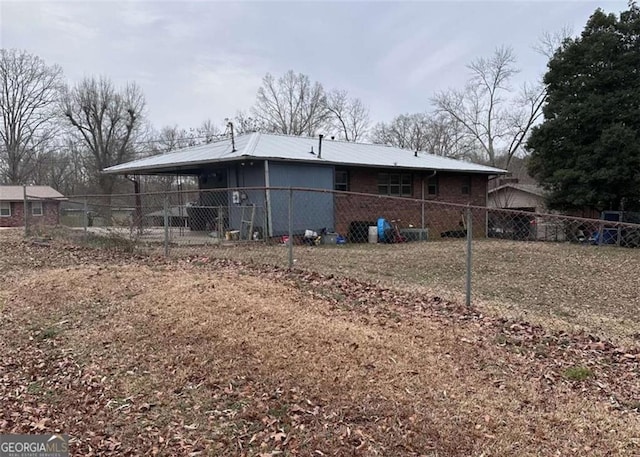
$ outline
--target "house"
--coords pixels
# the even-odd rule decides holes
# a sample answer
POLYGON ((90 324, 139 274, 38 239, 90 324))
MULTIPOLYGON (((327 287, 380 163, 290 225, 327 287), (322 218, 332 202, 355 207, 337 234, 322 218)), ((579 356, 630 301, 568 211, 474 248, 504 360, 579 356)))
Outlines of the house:
POLYGON ((493 188, 488 191, 488 206, 492 208, 497 208, 518 210, 532 212, 542 213, 546 212, 545 195, 544 190, 536 184, 521 184, 517 178, 499 178, 497 187, 493 188))
POLYGON ((59 213, 60 203, 64 200, 64 196, 49 186, 0 186, 0 227, 20 227, 25 225, 25 211, 24 213, 25 189, 27 197, 27 223, 30 225, 55 225, 59 224, 59 213))
MULTIPOLYGON (((287 208, 289 195, 287 188, 295 188, 292 210, 295 215, 293 229, 297 234, 306 229, 323 227, 345 233, 353 222, 373 220, 392 211, 397 218, 420 207, 405 200, 377 199, 372 202, 355 193, 379 196, 405 197, 409 199, 429 200, 486 206, 488 177, 503 174, 504 170, 439 156, 382 145, 354 143, 318 138, 259 133, 249 133, 207 144, 117 165, 104 169, 104 173, 136 175, 188 175, 197 177, 200 191, 199 201, 194 203, 204 208, 198 214, 208 229, 217 229, 215 221, 224 221, 224 229, 231 227, 240 228, 246 214, 245 207, 253 205, 259 209, 252 218, 252 225, 267 236, 276 236, 288 232, 287 208), (301 194, 300 189, 318 189, 327 191, 301 194)), ((460 215, 455 215, 450 225, 454 228, 458 226, 460 215)))

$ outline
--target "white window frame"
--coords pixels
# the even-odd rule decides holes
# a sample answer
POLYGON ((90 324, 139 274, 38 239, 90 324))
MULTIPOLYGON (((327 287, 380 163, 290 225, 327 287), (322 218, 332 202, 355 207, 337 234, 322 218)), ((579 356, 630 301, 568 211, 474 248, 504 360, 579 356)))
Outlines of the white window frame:
POLYGON ((0 217, 11 217, 12 214, 11 209, 11 202, 2 201, 1 203, 0 201, 0 217), (8 208, 8 214, 5 214, 4 211, 7 210, 8 208))
POLYGON ((35 217, 43 216, 44 212, 44 208, 43 203, 42 201, 34 201, 32 202, 31 203, 31 215, 35 217), (39 208, 39 212, 36 212, 36 208, 39 208))

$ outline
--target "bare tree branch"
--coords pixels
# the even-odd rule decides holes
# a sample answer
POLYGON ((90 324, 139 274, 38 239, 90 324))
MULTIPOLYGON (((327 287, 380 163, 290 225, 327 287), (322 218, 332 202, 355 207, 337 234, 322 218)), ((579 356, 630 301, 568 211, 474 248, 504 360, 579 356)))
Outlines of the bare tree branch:
POLYGON ((519 71, 515 66, 516 60, 511 48, 499 47, 490 58, 478 58, 468 66, 471 76, 464 90, 450 90, 438 93, 431 99, 436 107, 436 112, 447 117, 462 126, 469 140, 475 143, 484 153, 484 161, 494 166, 500 165, 507 168, 512 158, 522 151, 522 145, 532 127, 540 116, 545 97, 545 89, 541 84, 533 86, 525 85, 516 96, 511 86, 511 81, 519 71), (497 164, 498 157, 503 157, 506 163, 497 164))
POLYGON ((66 91, 61 104, 61 110, 65 119, 89 152, 89 162, 90 170, 97 179, 101 193, 111 194, 115 181, 115 176, 100 173, 103 169, 130 159, 135 155, 134 139, 142 126, 143 114, 145 106, 144 96, 137 85, 129 84, 117 92, 110 80, 103 78, 86 78, 74 87, 66 91))
POLYGON ((256 103, 251 111, 257 123, 264 131, 278 133, 294 135, 313 135, 326 123, 328 116, 328 112, 326 108, 326 98, 323 87, 317 82, 311 83, 309 77, 301 73, 297 74, 290 70, 284 75, 276 80, 270 73, 264 76, 262 85, 258 91, 256 103))
POLYGON ((57 127, 54 121, 56 115, 55 108, 62 86, 62 70, 57 66, 47 66, 43 60, 24 51, 0 49, 0 110, 2 119, 0 126, 0 179, 13 184, 27 183, 37 164, 38 153, 42 153, 55 134, 57 127))
POLYGON ((337 136, 347 141, 355 142, 362 138, 367 132, 370 121, 368 109, 360 99, 356 98, 350 98, 347 92, 343 90, 333 90, 326 98, 326 107, 330 114, 330 128, 334 129, 340 132, 337 136))

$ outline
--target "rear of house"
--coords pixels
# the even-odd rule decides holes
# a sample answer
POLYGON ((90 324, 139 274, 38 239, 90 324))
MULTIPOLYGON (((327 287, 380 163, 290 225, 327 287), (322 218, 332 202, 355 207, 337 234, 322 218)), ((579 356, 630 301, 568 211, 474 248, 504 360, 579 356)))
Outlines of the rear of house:
POLYGON ((288 233, 288 198, 292 198, 293 230, 297 235, 309 229, 325 228, 346 235, 354 224, 365 225, 381 217, 401 220, 425 228, 432 220, 436 227, 454 231, 460 224, 461 210, 436 211, 435 205, 426 210, 424 202, 441 202, 486 206, 488 177, 503 174, 503 170, 425 153, 378 145, 259 133, 240 135, 234 140, 224 140, 159 156, 150 157, 108 168, 105 173, 193 176, 198 178, 199 198, 187 208, 187 223, 192 229, 223 232, 229 229, 243 229, 243 219, 250 219, 250 225, 259 235, 272 237, 288 233), (293 198, 287 188, 295 188, 293 198), (255 208, 257 212, 249 214, 249 208, 255 208))
POLYGON ((0 186, 0 227, 23 227, 25 224, 25 189, 27 202, 26 215, 26 221, 29 226, 53 226, 59 224, 59 212, 60 202, 64 199, 63 195, 52 188, 48 186, 0 186))

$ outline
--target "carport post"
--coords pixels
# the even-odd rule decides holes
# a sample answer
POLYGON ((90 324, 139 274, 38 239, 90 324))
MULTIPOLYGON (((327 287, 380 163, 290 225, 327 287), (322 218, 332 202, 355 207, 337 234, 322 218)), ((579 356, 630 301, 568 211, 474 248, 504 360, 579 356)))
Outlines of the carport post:
POLYGON ((28 237, 29 233, 28 222, 28 202, 27 189, 26 185, 23 185, 23 207, 24 227, 25 225, 24 232, 24 237, 28 237))
POLYGON ((288 268, 292 270, 294 261, 293 256, 293 203, 293 189, 289 188, 288 209, 288 268))
POLYGON ((164 224, 164 253, 165 257, 169 257, 169 214, 168 197, 165 193, 164 200, 163 208, 164 224))
POLYGON ((465 303, 467 307, 471 306, 471 302, 472 284, 471 280, 472 270, 472 240, 473 236, 472 223, 472 209, 468 206, 466 213, 466 223, 467 227, 466 242, 466 288, 465 303))

